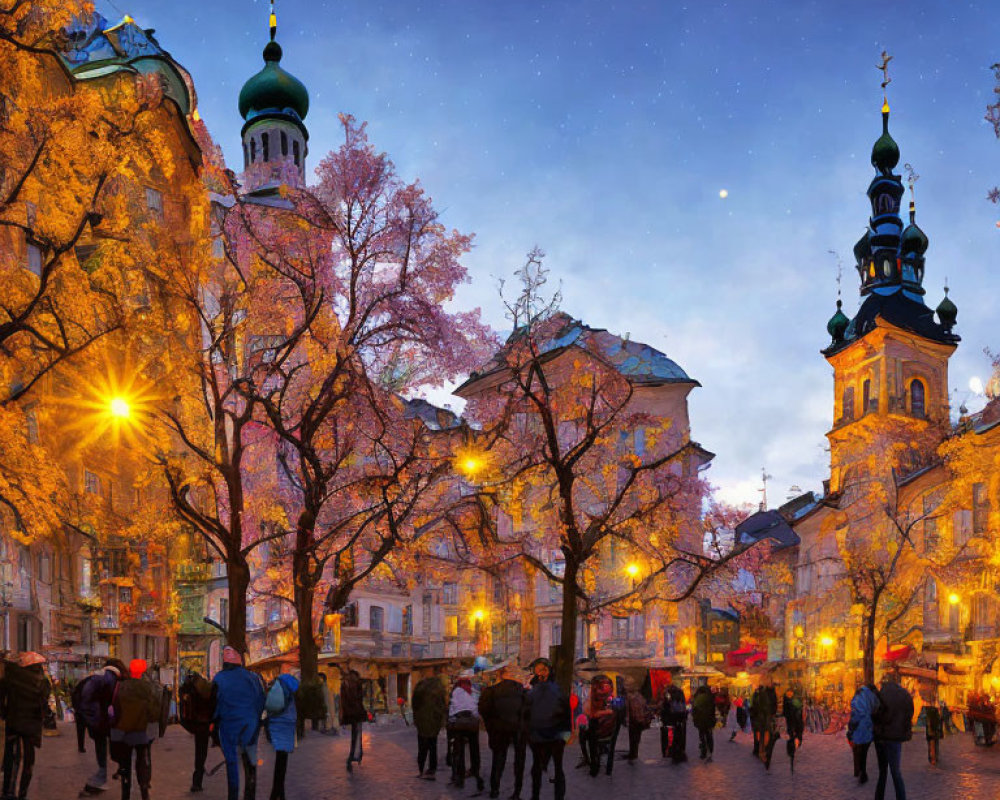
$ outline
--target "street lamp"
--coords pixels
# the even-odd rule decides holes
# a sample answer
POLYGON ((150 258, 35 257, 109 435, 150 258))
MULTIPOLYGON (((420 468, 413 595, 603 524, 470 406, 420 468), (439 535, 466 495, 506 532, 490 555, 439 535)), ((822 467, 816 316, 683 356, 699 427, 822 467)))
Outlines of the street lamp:
POLYGON ((128 420, 131 414, 131 406, 129 402, 126 398, 119 395, 111 398, 108 405, 108 409, 113 417, 120 420, 128 420))
POLYGON ((626 572, 631 579, 635 580, 640 572, 640 568, 638 564, 634 562, 630 562, 626 568, 626 572))
POLYGON ((948 599, 949 604, 953 606, 959 604, 961 600, 961 596, 953 592, 949 594, 948 599))

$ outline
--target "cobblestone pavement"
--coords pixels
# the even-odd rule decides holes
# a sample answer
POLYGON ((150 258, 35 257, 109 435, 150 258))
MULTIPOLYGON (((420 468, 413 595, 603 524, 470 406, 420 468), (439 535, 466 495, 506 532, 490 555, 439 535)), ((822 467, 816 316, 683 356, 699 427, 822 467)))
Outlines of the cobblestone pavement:
MULTIPOLYGON (((874 752, 869 753, 870 784, 859 787, 851 776, 851 753, 842 735, 807 735, 791 775, 782 743, 776 750, 770 773, 750 755, 750 737, 742 734, 734 744, 718 730, 714 763, 702 763, 697 757, 697 735, 688 731, 688 764, 673 765, 659 758, 657 730, 644 734, 639 763, 616 762, 613 777, 590 778, 584 770, 574 769, 580 750, 574 745, 567 752, 568 798, 675 800, 872 800, 876 770, 874 752)), ((309 731, 289 762, 288 800, 329 800, 347 798, 370 800, 455 800, 475 794, 474 782, 467 781, 463 791, 447 786, 448 773, 441 763, 436 783, 416 779, 416 737, 412 728, 366 728, 364 761, 349 775, 344 768, 349 737, 319 735, 309 731)), ((954 735, 943 740, 939 767, 928 766, 924 738, 918 733, 904 748, 904 775, 910 800, 1000 799, 1000 748, 976 748, 969 734, 954 735)), ((220 800, 226 796, 224 768, 206 779, 204 794, 189 795, 194 741, 176 725, 153 748, 153 800, 220 800)), ((69 800, 75 797, 94 764, 91 742, 86 755, 77 753, 73 726, 61 726, 61 736, 44 739, 29 800, 69 800)), ((273 754, 269 745, 261 742, 258 799, 269 798, 273 754)), ((510 758, 500 797, 510 797, 512 784, 510 758)), ((485 734, 481 735, 485 778, 489 755, 485 734)), ((208 768, 222 761, 218 749, 210 750, 208 768)), ((115 800, 121 795, 115 782, 104 797, 115 800)), ((552 798, 552 786, 545 782, 541 797, 552 798)), ((133 799, 138 800, 138 788, 133 786, 133 799)), ((887 797, 892 799, 891 779, 887 797)))

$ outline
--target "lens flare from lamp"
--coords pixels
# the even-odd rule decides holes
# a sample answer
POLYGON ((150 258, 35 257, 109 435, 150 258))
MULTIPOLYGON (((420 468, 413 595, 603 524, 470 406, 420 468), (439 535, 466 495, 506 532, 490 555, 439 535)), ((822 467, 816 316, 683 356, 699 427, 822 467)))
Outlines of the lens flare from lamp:
POLYGON ((120 419, 128 419, 131 414, 131 407, 128 401, 124 397, 116 396, 109 401, 109 410, 113 417, 120 419))
POLYGON ((953 605, 957 605, 961 599, 958 594, 953 592, 954 593, 949 594, 948 599, 949 604, 953 605))
POLYGON ((820 642, 821 646, 826 647, 830 647, 834 644, 834 640, 829 636, 825 635, 820 638, 820 642))
POLYGON ((632 578, 636 578, 640 571, 639 565, 633 562, 627 565, 626 570, 627 574, 632 578))

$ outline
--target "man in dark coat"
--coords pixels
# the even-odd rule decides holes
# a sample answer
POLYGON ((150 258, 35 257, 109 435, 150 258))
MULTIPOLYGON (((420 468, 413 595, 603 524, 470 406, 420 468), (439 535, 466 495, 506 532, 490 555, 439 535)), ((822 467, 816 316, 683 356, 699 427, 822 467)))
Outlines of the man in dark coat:
POLYGON ((514 798, 519 798, 522 788, 527 744, 523 724, 526 692, 521 683, 513 678, 513 672, 509 666, 501 669, 499 681, 483 690, 479 700, 479 712, 485 726, 492 755, 490 778, 490 798, 499 798, 499 786, 506 763, 508 748, 514 747, 514 798))
POLYGON ((699 758, 711 762, 713 758, 714 748, 714 729, 716 721, 716 708, 713 696, 707 686, 703 685, 696 690, 691 702, 692 710, 692 721, 699 734, 699 758))
POLYGON ((879 693, 880 707, 873 715, 874 726, 875 748, 879 771, 874 800, 884 800, 885 789, 888 775, 891 771, 896 800, 906 800, 905 788, 901 771, 901 755, 903 742, 911 740, 912 734, 912 722, 914 707, 912 697, 903 687, 899 685, 890 673, 883 677, 879 693))
POLYGON ((686 749, 686 731, 687 707, 683 690, 673 684, 671 675, 668 673, 658 701, 662 725, 661 730, 661 753, 664 758, 669 754, 673 763, 687 762, 686 749))
POLYGON ((194 736, 195 747, 194 758, 194 769, 190 791, 199 792, 203 790, 202 782, 205 772, 205 763, 207 758, 211 731, 211 723, 214 716, 216 699, 214 692, 214 685, 197 671, 190 671, 179 689, 179 716, 182 727, 194 736))
POLYGON ((142 800, 149 800, 151 781, 151 745, 159 728, 162 705, 162 689, 144 676, 148 665, 144 659, 133 659, 129 666, 129 677, 116 684, 112 702, 111 753, 119 766, 118 776, 120 781, 122 800, 130 800, 133 757, 135 761, 135 774, 140 789, 142 800))
POLYGON ((239 767, 242 760, 245 781, 244 800, 254 800, 256 792, 256 749, 265 702, 263 685, 260 678, 242 666, 242 655, 230 645, 223 648, 223 669, 214 676, 216 696, 215 721, 221 747, 226 765, 228 791, 227 800, 238 800, 239 788, 239 767))
POLYGON ((341 704, 340 717, 341 726, 350 726, 351 732, 351 743, 350 750, 347 760, 347 770, 352 772, 352 762, 361 763, 363 756, 363 744, 361 732, 362 724, 368 720, 368 715, 364 703, 364 691, 359 673, 352 669, 342 679, 340 691, 341 704))
POLYGON ((532 782, 531 800, 539 800, 542 777, 551 759, 554 765, 554 780, 555 800, 565 800, 566 782, 563 767, 563 754, 571 729, 571 712, 568 698, 556 682, 551 679, 551 663, 546 659, 538 659, 532 664, 535 682, 526 695, 525 708, 528 730, 528 739, 533 759, 531 774, 532 782))
POLYGON ((3 774, 3 797, 25 799, 32 776, 36 748, 41 746, 43 714, 48 705, 50 685, 43 668, 45 657, 33 652, 21 653, 17 662, 4 661, 4 676, 0 681, 0 714, 6 722, 2 770, 3 774), (17 786, 19 769, 21 773, 19 788, 17 786))
POLYGON ((447 720, 447 692, 440 675, 424 677, 415 687, 412 696, 412 705, 414 724, 417 730, 418 744, 417 763, 420 777, 430 780, 435 780, 437 765, 437 742, 439 734, 447 720))
POLYGON ((759 756, 764 762, 766 768, 769 769, 775 743, 777 730, 775 722, 778 709, 777 695, 769 675, 765 675, 753 695, 750 714, 754 732, 755 741, 754 754, 759 756))
POLYGON ((74 698, 74 711, 78 719, 82 719, 89 735, 94 742, 97 770, 86 782, 82 793, 89 795, 100 795, 107 787, 107 761, 109 745, 110 721, 107 710, 111 705, 115 687, 118 681, 127 675, 127 670, 124 664, 117 659, 109 659, 101 670, 92 674, 81 681, 78 692, 74 698))

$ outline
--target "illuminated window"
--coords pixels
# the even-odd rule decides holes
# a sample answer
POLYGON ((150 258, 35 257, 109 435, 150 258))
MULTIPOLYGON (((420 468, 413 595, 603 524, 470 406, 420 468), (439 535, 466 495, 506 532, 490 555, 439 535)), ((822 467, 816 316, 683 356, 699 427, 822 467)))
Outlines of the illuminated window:
POLYGON ((445 615, 444 635, 450 637, 458 637, 458 616, 453 614, 445 615))

